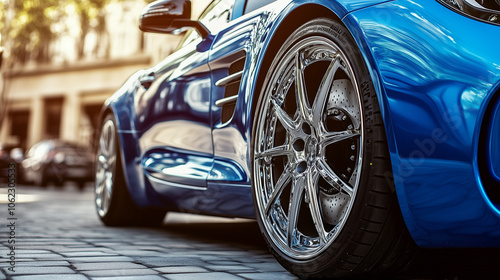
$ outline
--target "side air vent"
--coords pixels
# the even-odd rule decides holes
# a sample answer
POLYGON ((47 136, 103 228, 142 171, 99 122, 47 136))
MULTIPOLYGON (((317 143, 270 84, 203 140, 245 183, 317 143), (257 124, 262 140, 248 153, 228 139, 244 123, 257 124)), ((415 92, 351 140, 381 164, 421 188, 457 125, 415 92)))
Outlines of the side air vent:
POLYGON ((215 106, 222 107, 221 119, 221 123, 227 122, 231 119, 234 114, 236 101, 237 101, 240 85, 242 75, 245 63, 245 57, 237 60, 230 65, 228 72, 228 76, 224 78, 217 81, 216 86, 225 86, 224 98, 220 99, 215 102, 215 106))

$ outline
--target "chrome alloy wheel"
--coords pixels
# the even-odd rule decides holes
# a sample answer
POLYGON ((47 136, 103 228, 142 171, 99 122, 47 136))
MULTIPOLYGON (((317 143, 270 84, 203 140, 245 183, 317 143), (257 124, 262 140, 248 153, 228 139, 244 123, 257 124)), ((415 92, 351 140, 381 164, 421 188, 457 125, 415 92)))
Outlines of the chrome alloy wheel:
POLYGON ((318 255, 330 246, 341 231, 351 211, 359 184, 362 162, 363 122, 359 89, 354 76, 354 72, 347 58, 337 45, 329 39, 321 36, 311 36, 301 40, 285 51, 282 57, 276 59, 263 85, 263 97, 259 114, 256 118, 254 147, 253 174, 258 214, 273 243, 284 253, 293 259, 309 259, 318 255))
POLYGON ((111 200, 113 189, 113 177, 115 172, 116 164, 117 147, 116 146, 116 134, 114 122, 110 119, 107 119, 103 125, 100 136, 97 151, 96 169, 95 190, 95 202, 97 210, 100 217, 104 217, 108 212, 111 200))

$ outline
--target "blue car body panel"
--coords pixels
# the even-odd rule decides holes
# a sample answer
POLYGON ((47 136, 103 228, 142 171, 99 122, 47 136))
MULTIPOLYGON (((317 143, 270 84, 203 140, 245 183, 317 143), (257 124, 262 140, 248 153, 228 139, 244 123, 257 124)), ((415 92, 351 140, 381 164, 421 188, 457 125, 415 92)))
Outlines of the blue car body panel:
POLYGON ((500 121, 498 90, 500 86, 500 35, 500 26, 477 21, 454 12, 433 0, 359 1, 306 0, 292 1, 278 1, 245 14, 242 0, 237 0, 233 8, 232 19, 223 30, 204 40, 202 48, 194 44, 175 53, 153 68, 137 72, 107 101, 105 108, 113 113, 118 124, 123 164, 130 193, 139 206, 163 206, 180 211, 230 216, 253 217, 249 164, 253 102, 258 90, 256 86, 266 53, 281 26, 290 14, 307 6, 332 12, 343 22, 353 36, 360 49, 373 80, 384 120, 393 170, 385 179, 394 182, 403 216, 411 234, 419 246, 430 247, 500 246, 500 203, 492 199, 488 190, 500 186, 499 151, 498 145, 500 121), (230 65, 236 59, 245 59, 234 116, 222 124, 220 108, 214 102, 224 97, 224 88, 214 84, 228 75, 230 65), (139 81, 152 74, 156 80, 150 85, 143 86, 139 81), (484 144, 488 155, 481 155, 484 144))
POLYGON ((498 205, 494 206, 484 192, 477 165, 479 138, 485 110, 498 89, 500 78, 499 66, 500 54, 495 46, 500 43, 500 36, 487 36, 500 33, 500 27, 471 19, 451 11, 435 1, 395 1, 350 14, 345 21, 357 26, 355 35, 364 45, 364 51, 372 57, 376 64, 371 70, 380 78, 380 98, 385 102, 384 117, 388 133, 395 185, 405 221, 415 241, 421 246, 481 246, 500 245, 500 223, 498 205), (376 18, 373 14, 382 15, 376 18))

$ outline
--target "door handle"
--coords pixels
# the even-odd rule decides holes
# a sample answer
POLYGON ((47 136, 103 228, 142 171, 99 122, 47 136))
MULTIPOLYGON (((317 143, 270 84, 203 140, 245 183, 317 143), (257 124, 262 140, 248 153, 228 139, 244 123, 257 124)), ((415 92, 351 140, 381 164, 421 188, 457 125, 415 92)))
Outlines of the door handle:
POLYGON ((154 72, 151 72, 149 75, 141 77, 139 80, 140 84, 147 90, 151 85, 155 79, 155 75, 154 72))

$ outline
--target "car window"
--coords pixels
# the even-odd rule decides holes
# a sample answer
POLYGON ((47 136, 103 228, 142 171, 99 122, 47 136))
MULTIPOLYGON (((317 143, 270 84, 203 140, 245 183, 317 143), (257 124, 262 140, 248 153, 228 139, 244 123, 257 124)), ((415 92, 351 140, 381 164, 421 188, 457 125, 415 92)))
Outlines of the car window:
POLYGON ((255 10, 271 3, 277 1, 275 0, 249 0, 246 2, 244 14, 250 13, 251 12, 255 10))
POLYGON ((224 28, 226 24, 230 21, 231 17, 231 13, 234 5, 235 0, 216 0, 211 3, 200 17, 199 19, 211 32, 213 34, 217 33, 224 28))
MULTIPOLYGON (((225 27, 225 25, 229 22, 231 18, 231 14, 235 1, 236 0, 214 0, 209 4, 205 10, 198 19, 200 21, 209 29, 212 34, 215 34, 225 27)), ((181 48, 197 40, 201 40, 200 35, 193 29, 189 29, 184 36, 184 37, 178 47, 181 48)))

